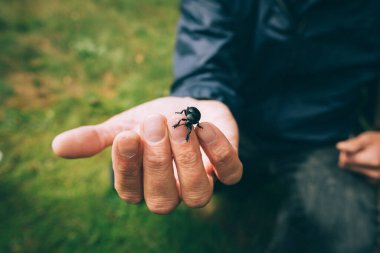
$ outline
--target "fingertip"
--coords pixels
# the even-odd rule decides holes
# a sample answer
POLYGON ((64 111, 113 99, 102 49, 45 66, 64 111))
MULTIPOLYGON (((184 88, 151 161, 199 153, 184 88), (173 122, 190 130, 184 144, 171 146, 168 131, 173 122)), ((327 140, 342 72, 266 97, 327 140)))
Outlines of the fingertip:
POLYGON ((342 152, 346 152, 351 153, 357 152, 360 148, 361 147, 354 144, 355 143, 350 143, 346 141, 347 142, 341 142, 337 144, 337 149, 342 152))
POLYGON ((224 141, 227 141, 232 147, 235 151, 238 151, 238 147, 239 139, 238 135, 230 134, 222 132, 221 129, 212 123, 208 122, 202 122, 201 124, 200 122, 200 127, 196 127, 195 129, 199 140, 202 145, 209 146, 215 146, 219 144, 217 143, 224 143, 224 141))
POLYGON ((63 158, 68 158, 68 159, 72 158, 76 158, 77 156, 71 152, 70 153, 71 149, 66 148, 70 146, 70 140, 68 140, 70 136, 68 136, 68 132, 63 132, 55 137, 52 142, 51 146, 54 153, 56 155, 63 158))
POLYGON ((65 158, 73 158, 90 157, 98 153, 111 144, 114 137, 113 135, 108 133, 107 129, 97 126, 84 126, 77 128, 66 131, 56 136, 52 143, 52 148, 54 153, 59 156, 65 158))
POLYGON ((215 130, 215 126, 211 123, 206 122, 202 122, 201 124, 200 122, 200 127, 197 127, 195 130, 198 137, 201 143, 202 142, 204 144, 209 145, 213 143, 217 140, 218 136, 218 132, 215 130))
POLYGON ((201 127, 197 128, 198 132, 199 130, 203 130, 205 128, 214 128, 216 127, 213 123, 209 122, 203 122, 199 123, 199 125, 201 127))
POLYGON ((61 136, 62 134, 58 135, 53 139, 53 140, 51 144, 52 149, 55 155, 60 156, 62 156, 61 150, 62 152, 61 145, 61 141, 62 137, 61 136))
POLYGON ((337 149, 342 150, 350 150, 351 147, 352 149, 352 143, 351 145, 349 141, 341 141, 336 144, 337 149))
POLYGON ((137 155, 139 151, 140 141, 140 137, 136 132, 132 131, 123 131, 117 135, 114 141, 116 149, 117 149, 117 154, 122 157, 125 157, 130 159, 137 155))
POLYGON ((112 147, 112 159, 114 175, 114 187, 121 199, 127 203, 132 204, 140 203, 143 198, 142 173, 142 160, 140 144, 140 136, 135 132, 130 130, 126 130, 116 134, 112 147))
POLYGON ((159 143, 167 137, 166 117, 158 113, 154 113, 149 115, 145 118, 140 126, 140 131, 144 140, 152 144, 155 143, 159 143))

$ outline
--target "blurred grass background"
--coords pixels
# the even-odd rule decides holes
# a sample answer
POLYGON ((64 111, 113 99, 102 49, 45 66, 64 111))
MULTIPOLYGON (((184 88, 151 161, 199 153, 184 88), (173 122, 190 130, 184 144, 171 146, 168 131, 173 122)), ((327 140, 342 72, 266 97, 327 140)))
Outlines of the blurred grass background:
POLYGON ((54 136, 62 131, 85 124, 98 123, 119 112, 145 101, 170 94, 172 54, 177 19, 179 15, 177 0, 93 0, 73 1, 22 0, 12 1, 0 0, 0 238, 0 252, 255 252, 261 240, 247 220, 242 218, 245 207, 236 202, 231 211, 225 211, 223 196, 217 194, 206 208, 191 211, 182 205, 170 215, 161 216, 150 213, 144 204, 133 206, 123 203, 112 190, 108 168, 110 160, 110 149, 90 159, 72 160, 59 159, 52 154, 50 146, 54 136))

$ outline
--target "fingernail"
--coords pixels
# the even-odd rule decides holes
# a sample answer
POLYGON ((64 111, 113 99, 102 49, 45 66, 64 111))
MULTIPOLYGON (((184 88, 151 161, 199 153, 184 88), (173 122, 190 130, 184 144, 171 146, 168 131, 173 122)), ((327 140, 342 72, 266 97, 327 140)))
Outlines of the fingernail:
POLYGON ((199 129, 198 128, 197 134, 199 138, 202 142, 206 144, 210 144, 216 141, 216 135, 215 131, 211 125, 207 123, 203 123, 199 125, 203 128, 199 129))
POLYGON ((164 138, 165 134, 166 126, 164 126, 162 116, 159 114, 154 114, 150 116, 149 116, 144 120, 143 127, 143 131, 145 139, 150 142, 158 142, 162 140, 164 138))
POLYGON ((126 157, 130 159, 137 155, 139 148, 139 140, 131 133, 123 133, 123 134, 118 141, 117 146, 118 152, 120 156, 126 157))
POLYGON ((175 142, 178 143, 182 143, 186 142, 186 137, 188 130, 185 126, 181 126, 174 128, 173 125, 177 124, 179 120, 181 120, 183 117, 176 115, 178 116, 173 116, 168 122, 169 133, 170 135, 170 140, 175 142))

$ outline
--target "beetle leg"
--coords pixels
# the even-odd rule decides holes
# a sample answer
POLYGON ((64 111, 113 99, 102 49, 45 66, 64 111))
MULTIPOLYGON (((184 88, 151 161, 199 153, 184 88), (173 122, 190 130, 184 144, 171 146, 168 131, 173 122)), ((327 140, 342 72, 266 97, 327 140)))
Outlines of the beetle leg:
POLYGON ((204 128, 198 124, 200 123, 197 123, 197 127, 201 128, 202 129, 204 128))
POLYGON ((183 119, 179 120, 177 124, 173 125, 173 128, 175 128, 182 125, 186 125, 186 123, 182 124, 179 123, 182 121, 187 121, 187 119, 183 119))
POLYGON ((185 124, 188 130, 186 137, 186 141, 188 142, 190 137, 190 135, 192 131, 193 127, 192 129, 192 124, 189 122, 188 122, 185 124))
POLYGON ((188 142, 190 137, 191 131, 192 133, 192 128, 189 128, 188 132, 186 136, 186 141, 188 142))
POLYGON ((177 114, 181 114, 185 112, 186 115, 186 110, 185 109, 180 112, 174 112, 177 114))

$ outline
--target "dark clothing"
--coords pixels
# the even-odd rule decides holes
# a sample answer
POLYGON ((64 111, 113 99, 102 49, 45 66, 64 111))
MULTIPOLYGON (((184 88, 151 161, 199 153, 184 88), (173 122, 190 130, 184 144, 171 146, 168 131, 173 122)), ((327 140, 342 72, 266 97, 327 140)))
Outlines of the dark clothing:
POLYGON ((252 169, 246 173, 253 173, 252 177, 244 177, 241 188, 245 183, 252 186, 245 189, 245 195, 253 199, 249 208, 249 216, 261 216, 246 226, 255 227, 255 233, 262 233, 259 243, 270 245, 256 252, 281 253, 372 253, 377 244, 378 232, 377 186, 369 184, 365 177, 337 167, 338 152, 333 145, 321 148, 305 150, 301 152, 295 152, 285 155, 270 156, 257 150, 247 150, 241 147, 242 158, 247 166, 252 169), (267 222, 259 224, 263 218, 267 222))
MULTIPOLYGON (((208 99, 217 99, 227 104, 236 116, 241 130, 245 130, 260 148, 274 153, 302 149, 307 146, 325 145, 344 139, 357 130, 357 112, 363 92, 375 84, 380 68, 380 1, 376 0, 307 0, 303 1, 285 0, 182 0, 175 57, 175 81, 172 88, 172 95, 208 99)), ((367 93, 366 101, 372 100, 367 93)))
MULTIPOLYGON (((371 101, 371 88, 376 84, 380 68, 380 0, 308 0, 302 1, 286 0, 182 0, 175 57, 175 81, 172 87, 172 96, 188 96, 200 99, 215 99, 226 103, 237 118, 240 130, 248 135, 240 140, 255 143, 256 151, 239 149, 245 169, 242 185, 248 180, 248 185, 255 187, 252 192, 245 192, 256 203, 255 208, 249 210, 252 217, 261 216, 260 212, 275 212, 274 232, 268 241, 268 252, 281 252, 368 253, 374 247, 377 235, 377 188, 368 183, 366 178, 337 167, 338 154, 333 144, 357 131, 357 114, 362 96, 367 101, 371 101), (265 203, 276 201, 277 208, 265 203)), ((261 235, 262 231, 257 228, 257 233, 261 235)))

